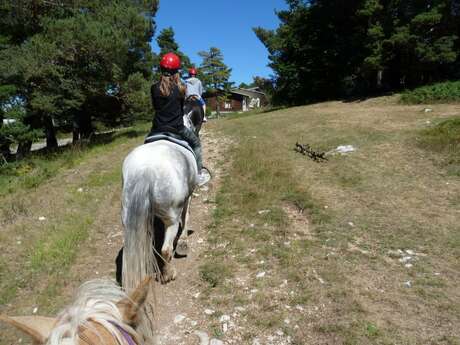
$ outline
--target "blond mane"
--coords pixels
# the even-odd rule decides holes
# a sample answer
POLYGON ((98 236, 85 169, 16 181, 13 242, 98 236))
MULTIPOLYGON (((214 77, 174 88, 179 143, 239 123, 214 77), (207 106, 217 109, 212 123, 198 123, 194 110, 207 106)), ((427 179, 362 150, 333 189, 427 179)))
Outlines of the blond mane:
POLYGON ((121 345, 128 344, 122 335, 116 325, 120 326, 130 334, 135 334, 135 332, 129 325, 125 324, 116 303, 123 299, 128 297, 116 283, 110 280, 99 279, 90 281, 82 285, 77 292, 75 302, 70 306, 63 310, 58 316, 56 326, 51 333, 47 343, 49 345, 74 345, 79 343, 78 331, 83 327, 95 330, 91 323, 95 322, 101 324, 121 345))

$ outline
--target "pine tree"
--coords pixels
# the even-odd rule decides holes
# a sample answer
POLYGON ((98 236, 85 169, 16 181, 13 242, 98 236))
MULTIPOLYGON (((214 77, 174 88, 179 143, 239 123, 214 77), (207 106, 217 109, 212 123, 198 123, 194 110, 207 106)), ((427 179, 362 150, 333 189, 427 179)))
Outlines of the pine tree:
MULTIPOLYGON (((14 93, 0 99, 2 109, 7 109, 9 104, 16 100, 20 100, 23 128, 34 130, 43 130, 46 136, 48 147, 57 146, 55 127, 67 126, 73 122, 77 138, 92 131, 92 119, 112 126, 133 121, 136 115, 149 112, 148 99, 148 81, 151 77, 153 60, 150 44, 154 31, 153 17, 158 6, 158 1, 77 1, 58 6, 53 2, 36 0, 37 6, 28 7, 29 2, 20 2, 16 5, 0 7, 0 11, 12 11, 16 13, 0 19, 0 26, 4 29, 0 43, 5 42, 0 51, 0 82, 15 86, 14 93), (136 107, 132 99, 143 99, 136 107), (105 107, 104 111, 99 111, 101 105, 105 107), (16 15, 20 12, 27 15, 16 15)), ((19 141, 21 152, 26 153, 32 141, 18 134, 13 140, 19 141)))
POLYGON ((220 102, 224 101, 228 98, 228 94, 233 84, 229 80, 231 72, 231 69, 226 66, 224 62, 224 58, 222 52, 217 47, 212 47, 207 51, 202 51, 198 53, 202 60, 202 62, 199 68, 199 76, 203 83, 204 88, 209 92, 216 95, 217 99, 217 108, 216 110, 219 117, 220 111, 220 102))
POLYGON ((254 28, 255 33, 269 51, 270 67, 275 71, 275 82, 274 101, 280 103, 299 104, 311 101, 354 95, 368 95, 377 90, 396 90, 408 87, 413 87, 446 79, 460 77, 460 6, 458 0, 407 1, 403 0, 286 0, 289 6, 287 10, 278 12, 281 23, 277 30, 254 28))
MULTIPOLYGON (((175 35, 174 31, 172 27, 169 27, 162 30, 156 39, 157 43, 160 48, 160 56, 161 56, 167 53, 172 52, 178 55, 181 58, 182 70, 184 74, 192 65, 189 57, 181 51, 179 50, 179 46, 175 39, 175 35)), ((156 66, 158 66, 160 57, 157 57, 157 62, 156 66)))

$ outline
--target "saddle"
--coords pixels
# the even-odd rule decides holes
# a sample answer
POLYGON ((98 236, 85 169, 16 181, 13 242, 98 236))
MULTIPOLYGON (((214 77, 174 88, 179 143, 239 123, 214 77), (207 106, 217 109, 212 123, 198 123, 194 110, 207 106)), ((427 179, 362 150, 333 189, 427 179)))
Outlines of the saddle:
POLYGON ((192 101, 197 102, 199 101, 199 97, 195 95, 191 95, 187 97, 185 101, 187 102, 191 102, 192 101))
POLYGON ((195 156, 195 154, 193 150, 189 144, 184 140, 182 138, 180 135, 169 132, 160 132, 148 136, 145 138, 144 143, 145 144, 151 143, 157 141, 165 140, 181 146, 189 151, 195 156))

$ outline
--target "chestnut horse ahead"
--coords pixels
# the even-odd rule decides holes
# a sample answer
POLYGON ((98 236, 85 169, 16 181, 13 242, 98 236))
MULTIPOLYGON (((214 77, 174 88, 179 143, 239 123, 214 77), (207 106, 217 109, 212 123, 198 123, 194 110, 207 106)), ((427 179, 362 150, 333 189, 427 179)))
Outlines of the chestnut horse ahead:
POLYGON ((93 280, 82 285, 73 304, 64 309, 56 318, 37 316, 11 317, 0 315, 0 320, 15 327, 32 338, 35 344, 44 345, 97 345, 101 344, 108 345, 144 345, 146 337, 138 327, 141 321, 142 310, 151 284, 151 278, 146 278, 128 297, 116 283, 108 280, 93 280))

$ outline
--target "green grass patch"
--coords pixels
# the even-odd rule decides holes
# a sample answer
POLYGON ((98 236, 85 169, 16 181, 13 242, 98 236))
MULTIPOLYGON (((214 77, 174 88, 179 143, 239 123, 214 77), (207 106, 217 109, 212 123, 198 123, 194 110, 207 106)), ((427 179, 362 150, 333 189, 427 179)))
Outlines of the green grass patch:
POLYGON ((199 267, 201 268, 199 270, 201 280, 202 279, 205 282, 212 288, 213 288, 223 283, 224 280, 232 276, 232 272, 229 266, 222 262, 218 262, 212 263, 208 262, 199 267))
POLYGON ((436 154, 441 155, 440 160, 442 165, 444 165, 451 174, 454 175, 460 176, 460 118, 457 117, 442 121, 433 127, 420 131, 417 140, 419 146, 436 154))
POLYGON ((79 250, 79 244, 85 240, 88 236, 90 228, 93 222, 93 218, 87 217, 82 218, 79 216, 70 216, 65 221, 58 226, 54 226, 50 229, 46 230, 47 236, 37 243, 33 252, 30 258, 30 268, 36 273, 48 272, 49 273, 68 268, 70 266, 79 250))
POLYGON ((460 102, 460 81, 449 81, 420 87, 413 90, 404 92, 401 97, 401 102, 405 104, 422 104, 439 103, 460 102))

